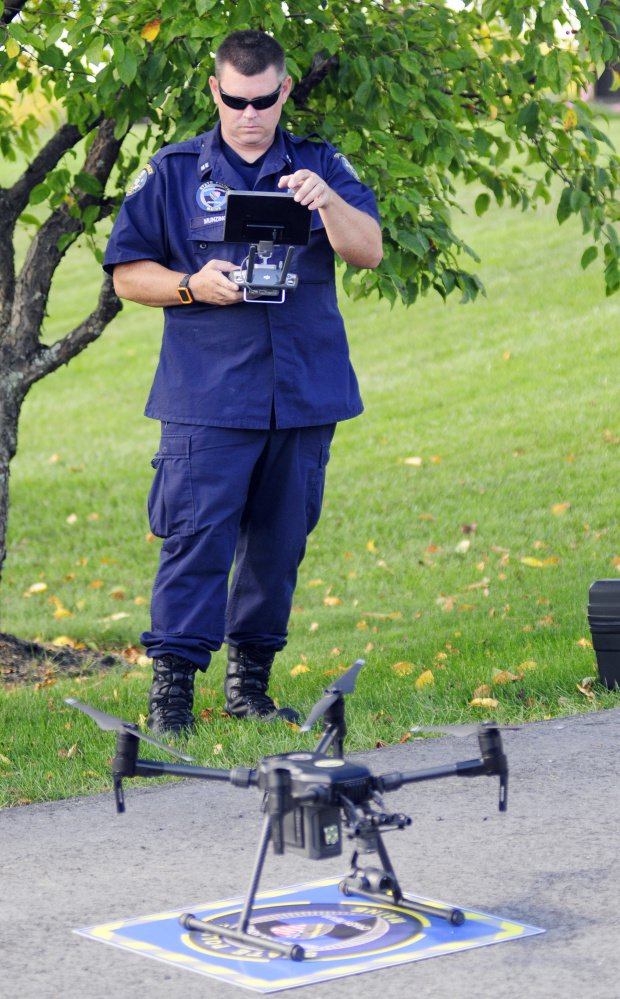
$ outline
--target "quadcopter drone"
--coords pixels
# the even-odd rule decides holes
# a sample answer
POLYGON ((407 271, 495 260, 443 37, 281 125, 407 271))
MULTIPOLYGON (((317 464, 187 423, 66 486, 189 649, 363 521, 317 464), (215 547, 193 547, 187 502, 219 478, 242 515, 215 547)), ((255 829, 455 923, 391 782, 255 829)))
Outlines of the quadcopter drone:
POLYGON ((494 722, 444 729, 432 727, 412 731, 455 731, 463 735, 477 733, 481 757, 425 770, 374 775, 364 764, 344 759, 343 746, 346 731, 344 695, 352 692, 364 660, 357 660, 339 679, 326 688, 323 696, 314 706, 300 731, 307 732, 323 717, 323 731, 316 750, 287 753, 264 757, 255 768, 220 769, 190 765, 193 758, 172 749, 140 731, 137 725, 102 712, 71 697, 64 702, 90 716, 104 731, 117 731, 116 754, 111 764, 117 812, 125 812, 123 778, 148 777, 167 775, 228 782, 238 787, 258 787, 263 793, 264 822, 246 899, 236 927, 207 924, 188 912, 178 918, 184 929, 212 934, 296 961, 305 960, 304 947, 267 937, 251 925, 253 907, 270 841, 277 856, 289 850, 316 860, 341 855, 344 836, 353 842, 351 873, 338 884, 341 892, 399 906, 411 912, 439 916, 457 927, 466 920, 461 909, 410 899, 403 893, 384 844, 382 832, 408 827, 412 819, 405 814, 385 812, 382 796, 406 784, 450 777, 499 776, 499 811, 507 810, 508 767, 499 729, 494 722), (138 758, 140 740, 155 745, 185 762, 167 763, 138 758), (381 866, 361 865, 361 856, 376 853, 381 866))

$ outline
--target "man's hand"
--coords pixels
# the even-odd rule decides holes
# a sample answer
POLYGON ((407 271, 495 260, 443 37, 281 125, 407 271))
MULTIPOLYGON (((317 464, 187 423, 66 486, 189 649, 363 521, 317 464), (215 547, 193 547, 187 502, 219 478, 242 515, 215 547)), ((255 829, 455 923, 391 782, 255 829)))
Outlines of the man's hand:
POLYGON ((243 295, 238 286, 225 275, 230 272, 238 269, 239 265, 224 260, 212 259, 198 271, 191 276, 190 289, 195 301, 216 305, 226 305, 235 304, 243 300, 243 295))
POLYGON ((333 195, 331 188, 324 182, 320 176, 313 172, 305 169, 301 169, 292 174, 281 177, 278 184, 279 188, 287 188, 294 192, 294 200, 298 202, 312 210, 327 208, 333 195))
POLYGON ((318 210, 324 226, 327 237, 333 250, 346 262, 358 267, 373 268, 379 265, 382 258, 382 240, 380 227, 373 217, 349 204, 316 173, 303 168, 290 175, 282 176, 278 183, 279 188, 287 188, 294 193, 294 200, 305 206, 310 210, 318 210))

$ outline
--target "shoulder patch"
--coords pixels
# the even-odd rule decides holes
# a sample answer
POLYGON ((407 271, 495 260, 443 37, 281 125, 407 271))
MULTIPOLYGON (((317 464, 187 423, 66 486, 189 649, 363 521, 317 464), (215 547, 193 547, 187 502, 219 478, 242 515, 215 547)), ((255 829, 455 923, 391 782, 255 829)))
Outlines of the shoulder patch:
POLYGON ((357 180, 360 181, 360 177, 355 169, 348 159, 341 152, 336 152, 334 155, 334 159, 340 163, 347 171, 351 175, 357 180))
POLYGON ((125 193, 127 198, 136 194, 143 189, 149 180, 154 174, 154 168, 149 162, 140 172, 128 186, 125 193))

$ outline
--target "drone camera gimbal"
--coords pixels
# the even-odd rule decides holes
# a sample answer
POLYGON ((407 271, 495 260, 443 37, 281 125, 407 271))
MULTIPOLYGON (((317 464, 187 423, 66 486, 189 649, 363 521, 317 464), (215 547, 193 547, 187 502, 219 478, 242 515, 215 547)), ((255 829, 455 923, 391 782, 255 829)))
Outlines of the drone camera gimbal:
POLYGON ((111 764, 117 811, 124 812, 123 778, 169 775, 227 782, 239 787, 257 786, 263 793, 264 822, 250 883, 237 927, 206 923, 187 912, 178 917, 181 925, 193 932, 204 932, 297 961, 305 959, 303 947, 263 935, 251 925, 252 910, 270 841, 277 856, 291 850, 310 859, 325 859, 341 855, 345 838, 353 842, 351 873, 340 882, 341 892, 399 906, 409 911, 441 917, 457 927, 466 918, 460 909, 408 898, 401 888, 381 836, 384 832, 409 826, 412 820, 404 814, 385 812, 382 796, 408 784, 450 777, 498 776, 500 783, 499 810, 506 811, 508 767, 498 726, 492 722, 476 726, 459 726, 461 734, 477 733, 480 750, 478 758, 431 769, 375 775, 364 764, 344 759, 343 743, 346 732, 344 694, 351 693, 364 660, 359 660, 323 693, 301 730, 308 731, 319 718, 323 718, 323 732, 315 751, 284 753, 263 758, 256 768, 219 769, 192 765, 192 758, 158 742, 135 725, 69 698, 65 701, 91 717, 104 730, 117 732, 116 754, 111 764), (138 758, 141 740, 160 747, 185 762, 168 763, 138 758), (381 866, 375 867, 360 863, 361 858, 376 852, 381 866))

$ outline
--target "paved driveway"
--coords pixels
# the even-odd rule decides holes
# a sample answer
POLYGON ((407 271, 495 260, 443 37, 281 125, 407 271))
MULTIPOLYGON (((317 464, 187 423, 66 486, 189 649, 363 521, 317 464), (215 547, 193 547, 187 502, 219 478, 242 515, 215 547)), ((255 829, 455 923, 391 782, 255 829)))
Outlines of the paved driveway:
MULTIPOLYGON (((543 935, 303 988, 303 997, 415 999, 620 999, 620 708, 607 711, 532 724, 503 736, 511 770, 508 813, 497 812, 497 779, 451 780, 408 786, 389 796, 390 805, 413 816, 413 827, 388 837, 387 844, 404 889, 545 928, 543 935)), ((249 877, 261 821, 258 792, 187 780, 176 784, 135 789, 127 782, 127 814, 116 816, 111 795, 0 811, 2 862, 0 905, 0 993, 8 999, 215 999, 244 994, 237 988, 76 936, 73 928, 241 895, 249 877)), ((375 773, 435 766, 477 756, 477 740, 446 737, 376 751, 361 757, 375 773)), ((345 873, 348 857, 321 863, 270 854, 261 887, 267 888, 345 873)))

